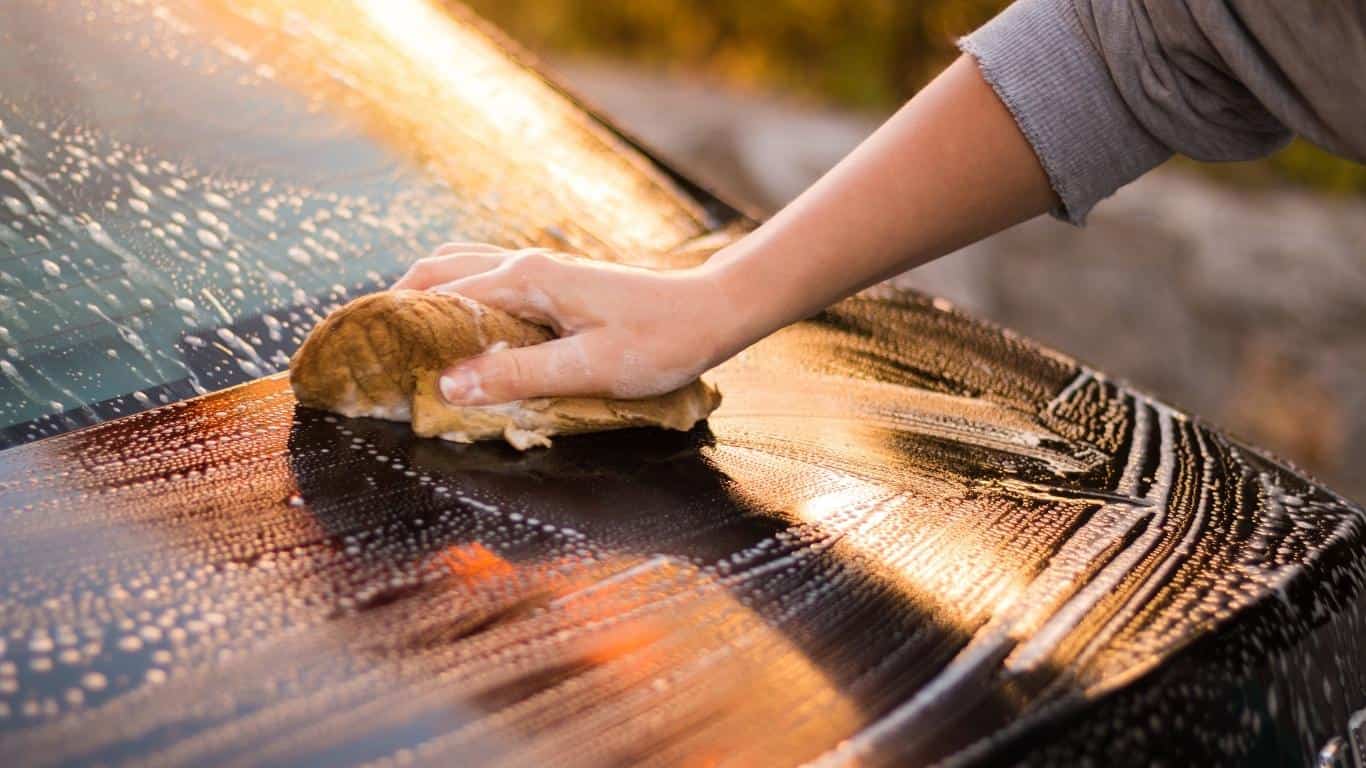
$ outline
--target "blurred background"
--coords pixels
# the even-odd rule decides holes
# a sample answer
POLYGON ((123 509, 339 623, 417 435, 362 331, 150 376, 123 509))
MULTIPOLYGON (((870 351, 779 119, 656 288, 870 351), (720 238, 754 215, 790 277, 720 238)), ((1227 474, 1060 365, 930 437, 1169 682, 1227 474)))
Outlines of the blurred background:
MULTIPOLYGON (((1098 206, 1084 229, 1039 219, 898 278, 893 282, 947 298, 964 308, 1026 334, 1198 415, 1297 464, 1360 502, 1366 495, 1366 336, 1366 169, 1297 142, 1265 161, 1208 166, 1176 159, 1098 206)), ((532 51, 575 91, 679 167, 734 202, 760 214, 773 211, 817 178, 956 55, 954 42, 1006 5, 999 0, 776 0, 750 4, 721 0, 471 0, 470 5, 532 51)))

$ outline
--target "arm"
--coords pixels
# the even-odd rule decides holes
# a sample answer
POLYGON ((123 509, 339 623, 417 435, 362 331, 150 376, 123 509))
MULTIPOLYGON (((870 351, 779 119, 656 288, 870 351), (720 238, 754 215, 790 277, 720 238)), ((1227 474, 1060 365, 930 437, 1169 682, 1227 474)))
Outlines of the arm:
POLYGON ((1244 159, 1268 154, 1297 132, 1338 153, 1366 160, 1361 103, 1366 96, 1366 19, 1360 0, 1321 0, 1310 14, 1299 5, 1240 0, 1200 3, 1177 0, 1020 0, 959 44, 972 58, 961 58, 817 184, 761 228, 696 269, 664 273, 589 264, 541 253, 514 253, 481 245, 449 245, 415 267, 397 286, 455 291, 554 326, 563 338, 529 348, 488 353, 451 369, 441 382, 452 403, 481 404, 540 395, 644 396, 672 389, 780 327, 875 282, 1046 210, 1079 224, 1094 203, 1177 152, 1205 160, 1244 159))
POLYGON ((733 306, 755 303, 746 313, 747 343, 869 286, 1049 210, 1056 203, 1048 181, 1034 153, 1003 104, 981 76, 974 61, 964 55, 953 64, 817 183, 744 240, 717 254, 707 266, 731 292, 733 306))
POLYGON ((693 269, 663 272, 586 262, 538 251, 507 251, 486 245, 450 244, 419 263, 393 287, 453 291, 555 328, 562 338, 533 347, 492 351, 452 368, 441 378, 442 393, 454 404, 475 405, 539 396, 591 395, 638 398, 671 390, 770 333, 863 288, 1049 209, 1056 204, 1047 176, 1011 116, 969 58, 963 56, 823 178, 760 228, 693 269))

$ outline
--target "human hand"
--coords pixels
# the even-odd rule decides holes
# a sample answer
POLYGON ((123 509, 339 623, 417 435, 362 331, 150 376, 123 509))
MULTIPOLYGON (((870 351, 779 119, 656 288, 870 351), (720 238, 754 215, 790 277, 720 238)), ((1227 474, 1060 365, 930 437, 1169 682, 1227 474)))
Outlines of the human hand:
POLYGON ((438 384, 445 399, 455 405, 481 405, 542 396, 590 396, 642 398, 675 390, 743 347, 734 312, 714 273, 704 267, 659 271, 597 262, 539 249, 510 250, 480 243, 450 243, 418 262, 392 287, 456 293, 553 329, 560 338, 526 348, 496 349, 458 363, 443 373, 438 384))

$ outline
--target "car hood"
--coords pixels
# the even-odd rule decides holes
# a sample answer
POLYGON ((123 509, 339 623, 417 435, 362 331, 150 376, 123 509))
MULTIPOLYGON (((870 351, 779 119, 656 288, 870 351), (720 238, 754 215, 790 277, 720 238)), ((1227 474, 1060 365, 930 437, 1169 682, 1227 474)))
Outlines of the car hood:
POLYGON ((0 226, 7 257, 26 268, 27 337, 15 323, 9 341, 69 364, 14 368, 31 389, 53 378, 51 411, 13 438, 20 441, 153 405, 143 386, 176 382, 181 362, 210 388, 251 382, 0 451, 0 754, 28 764, 674 764, 921 763, 1019 760, 1072 766, 1101 752, 1120 763, 1304 762, 1362 706, 1366 520, 1359 508, 1282 463, 1068 358, 918 295, 853 299, 773 336, 712 373, 726 400, 705 426, 685 434, 638 430, 562 439, 543 452, 415 439, 403 424, 341 418, 299 408, 275 368, 327 306, 383 283, 383 271, 453 235, 560 248, 659 267, 699 259, 745 220, 655 163, 558 94, 471 19, 430 2, 293 3, 239 0, 164 6, 110 3, 80 13, 41 3, 18 5, 0 56, 44 62, 69 92, 17 77, 5 83, 3 147, 26 191, 22 227, 0 226), (145 395, 75 418, 104 389, 145 395), (243 274, 239 304, 216 288, 233 258, 243 274), (39 224, 59 233, 69 261, 35 247, 39 224), (83 109, 76 118, 49 121, 39 107, 62 98, 83 109), (123 363, 97 381, 87 368, 108 346, 123 363), (185 330, 221 343, 186 346, 185 330), (98 290, 77 278, 106 269, 98 290), (145 32, 156 55, 137 58, 145 32))
MULTIPOLYGON (((172 764, 358 762, 396 756, 440 765, 499 759, 519 764, 711 761, 781 764, 813 760, 914 763, 1032 755, 1045 762, 1073 760, 1117 729, 1216 756, 1230 743, 1213 704, 1171 719, 1172 703, 1230 691, 1326 623, 1359 622, 1365 523, 1362 510, 1281 463, 1069 359, 916 295, 850 300, 763 342, 713 373, 726 401, 706 425, 686 434, 639 430, 565 439, 523 456, 498 445, 462 446, 414 438, 402 424, 341 418, 301 408, 278 376, 0 453, 0 591, 14 682, 0 743, 40 765, 139 758, 172 764)), ((1272 748, 1299 752, 1298 733, 1272 748)), ((1362 671, 1350 652, 1336 668, 1362 671)))

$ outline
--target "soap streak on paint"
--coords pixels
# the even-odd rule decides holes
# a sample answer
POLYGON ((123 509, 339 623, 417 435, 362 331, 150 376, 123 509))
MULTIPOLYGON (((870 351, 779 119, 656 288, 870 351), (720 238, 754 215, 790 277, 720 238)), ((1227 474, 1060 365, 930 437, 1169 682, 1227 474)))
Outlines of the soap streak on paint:
MULTIPOLYGON (((728 399, 706 429, 686 435, 634 431, 564 440, 548 451, 518 456, 496 445, 461 446, 413 438, 405 426, 299 410, 279 377, 0 454, 0 607, 13 671, 0 670, 0 745, 60 762, 131 753, 174 765, 199 765, 246 753, 263 763, 304 763, 323 754, 444 764, 501 759, 517 764, 705 761, 722 754, 739 763, 919 763, 980 757, 1028 740, 1056 718, 1094 711, 1204 640, 1308 632, 1325 610, 1351 621, 1363 579, 1366 521, 1360 508, 1179 413, 1058 356, 914 298, 895 303, 855 301, 776 336, 715 374, 728 399), (74 667, 31 668, 42 648, 81 628, 74 667), (1356 563, 1329 589, 1323 562, 1356 563), (86 674, 105 682, 65 698, 86 674)), ((1142 712, 1114 726, 1156 748, 1173 733, 1210 762, 1234 762, 1268 740, 1286 738, 1260 721, 1229 727, 1205 704, 1178 723, 1142 712)), ((1361 660, 1340 658, 1340 689, 1310 688, 1327 704, 1282 746, 1292 754, 1315 749, 1366 676, 1361 660)))

